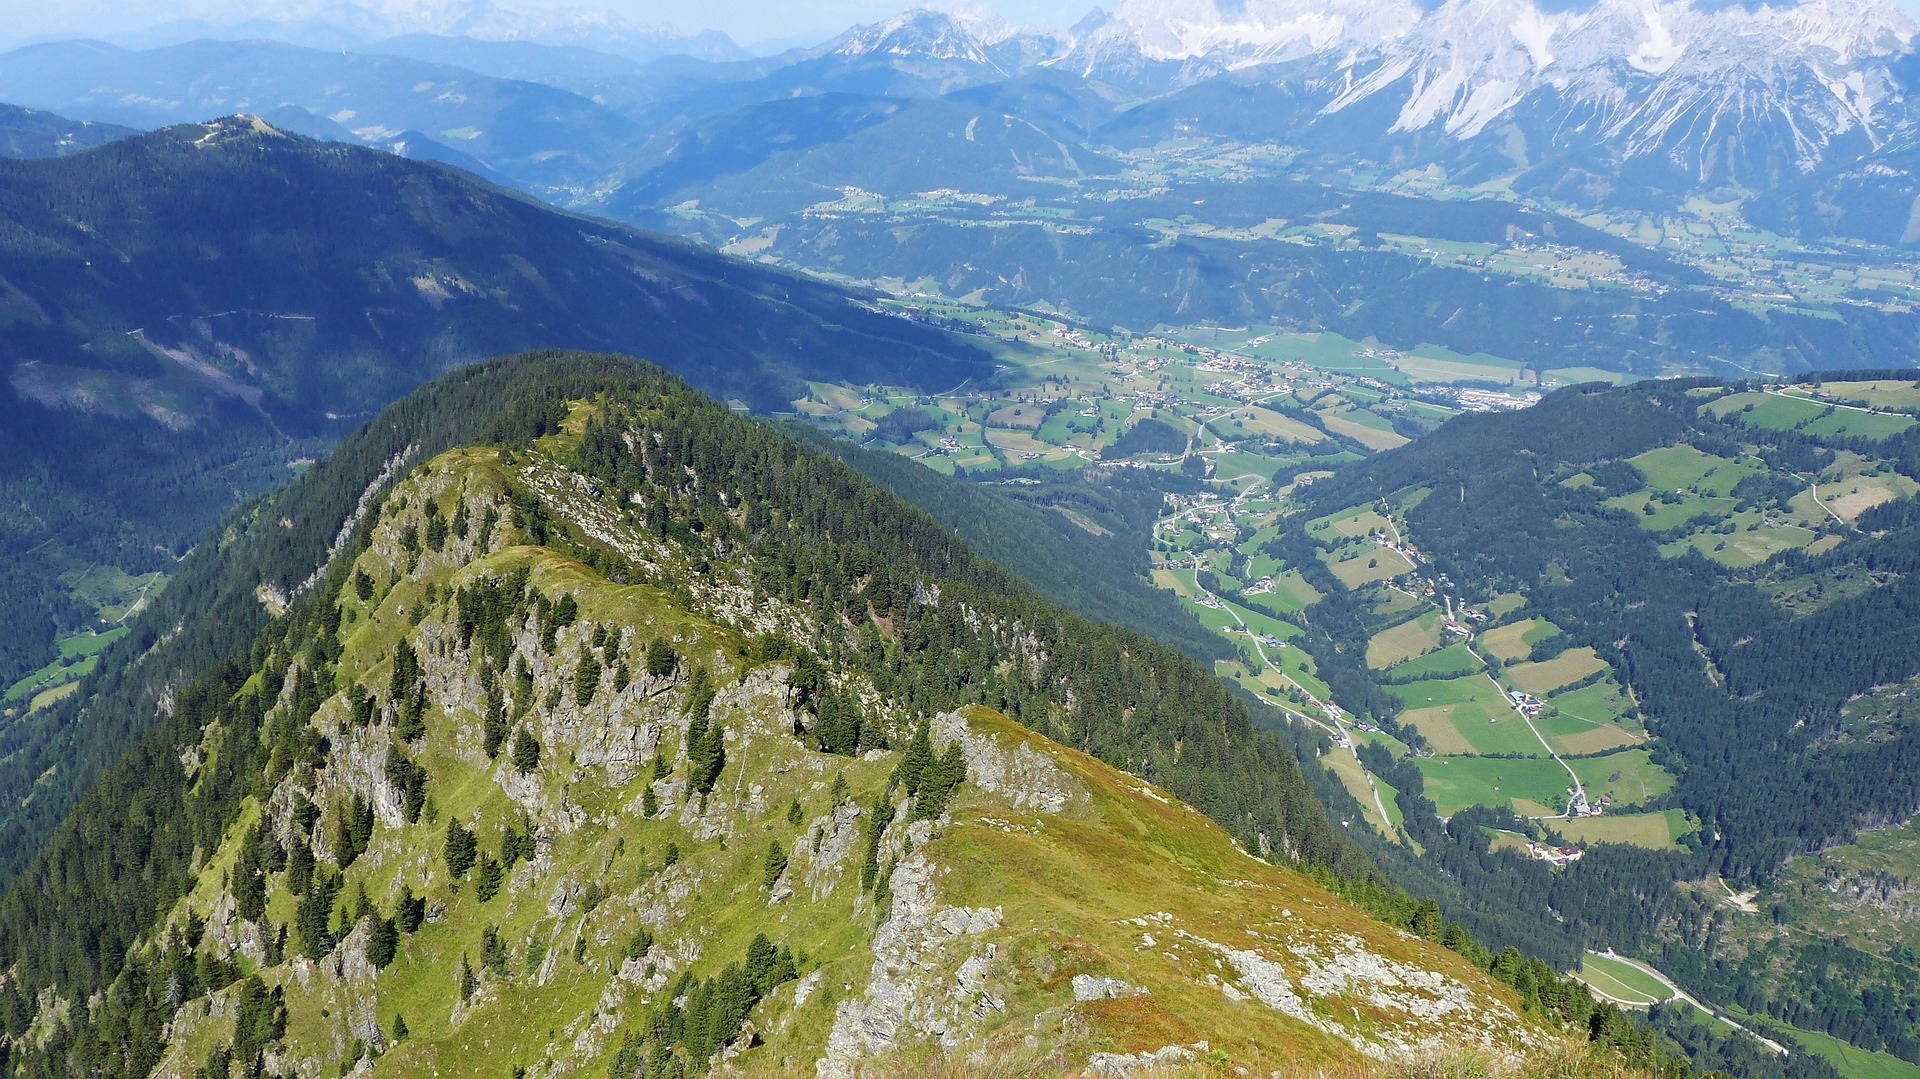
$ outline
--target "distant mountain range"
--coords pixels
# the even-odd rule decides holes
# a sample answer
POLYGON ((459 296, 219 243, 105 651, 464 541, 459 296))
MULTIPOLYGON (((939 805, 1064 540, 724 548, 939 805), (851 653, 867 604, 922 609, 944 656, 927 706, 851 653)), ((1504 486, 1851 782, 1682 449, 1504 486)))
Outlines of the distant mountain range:
POLYGON ((253 0, 240 8, 245 18, 224 20, 211 16, 204 4, 183 18, 180 4, 133 1, 106 6, 80 0, 39 11, 15 11, 1 40, 54 39, 80 26, 107 28, 117 42, 132 45, 166 44, 194 38, 272 39, 322 48, 356 47, 402 35, 447 35, 484 42, 587 47, 631 60, 645 61, 668 55, 687 55, 706 60, 735 60, 749 55, 723 33, 710 30, 687 35, 667 26, 638 24, 602 7, 498 4, 488 0, 253 0))
POLYGON ((1031 33, 917 10, 851 33, 835 44, 834 55, 909 71, 939 64, 977 84, 1048 68, 1084 79, 1124 98, 1160 98, 1109 133, 1117 141, 1138 146, 1177 135, 1256 136, 1326 151, 1439 162, 1468 180, 1517 173, 1520 188, 1586 202, 1678 197, 1691 189, 1731 185, 1756 191, 1898 150, 1912 141, 1913 20, 1886 0, 1816 0, 1780 6, 1615 0, 1568 4, 1523 0, 1451 0, 1437 4, 1359 0, 1247 0, 1241 3, 1128 0, 1108 16, 1098 12, 1067 32, 1031 33), (1251 89, 1251 109, 1222 109, 1218 82, 1251 89))
MULTIPOLYGON (((318 19, 350 29, 356 51, 306 50, 257 42, 203 41, 135 52, 79 42, 43 45, 0 56, 0 99, 82 118, 147 127, 245 110, 312 134, 349 139, 472 167, 556 201, 585 207, 658 162, 661 133, 729 111, 822 92, 918 99, 1039 78, 1100 106, 1083 134, 1088 148, 1140 150, 1184 138, 1280 143, 1329 165, 1440 166, 1455 186, 1490 184, 1575 206, 1663 208, 1704 192, 1750 200, 1756 221, 1786 232, 1910 244, 1920 124, 1909 89, 1920 76, 1912 45, 1920 27, 1887 0, 1818 0, 1760 7, 1695 0, 1449 0, 1445 3, 1277 0, 1132 0, 1062 31, 1039 31, 919 9, 854 29, 818 47, 755 60, 720 39, 691 38, 566 11, 523 16, 485 2, 329 7, 318 19)), ((295 41, 321 40, 274 15, 250 30, 295 41)))

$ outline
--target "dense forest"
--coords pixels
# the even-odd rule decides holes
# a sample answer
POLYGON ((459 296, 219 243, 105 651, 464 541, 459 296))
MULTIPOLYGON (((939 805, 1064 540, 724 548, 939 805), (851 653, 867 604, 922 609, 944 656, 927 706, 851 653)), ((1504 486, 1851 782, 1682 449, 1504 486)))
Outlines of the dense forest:
POLYGON ((1028 484, 990 486, 956 481, 894 453, 858 448, 806 426, 792 425, 784 430, 813 448, 832 455, 935 518, 987 558, 1008 569, 1052 601, 1092 621, 1111 622, 1174 645, 1204 663, 1227 656, 1230 649, 1169 595, 1147 579, 1149 537, 1169 486, 1177 490, 1197 486, 1182 476, 1142 475, 1136 470, 1108 470, 1097 478, 1038 469, 1022 476, 1028 484), (1060 510, 1092 520, 1101 531, 1092 531, 1060 510))

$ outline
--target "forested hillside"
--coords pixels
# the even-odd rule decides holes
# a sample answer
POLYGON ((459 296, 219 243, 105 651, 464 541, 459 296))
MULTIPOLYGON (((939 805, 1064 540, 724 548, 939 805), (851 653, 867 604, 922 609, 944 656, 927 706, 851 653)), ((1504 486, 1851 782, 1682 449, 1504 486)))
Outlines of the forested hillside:
POLYGON ((51 113, 0 103, 0 156, 16 158, 42 158, 74 153, 135 133, 134 129, 90 121, 74 121, 51 113))
POLYGON ((128 579, 165 571, 229 506, 276 484, 398 395, 455 365, 519 348, 560 345, 624 349, 653 358, 716 394, 766 408, 786 403, 807 378, 879 379, 946 387, 991 369, 985 353, 940 331, 874 312, 840 289, 715 255, 696 246, 560 212, 448 167, 287 135, 257 121, 237 119, 154 132, 57 159, 0 161, 0 481, 0 614, 15 631, 0 649, 0 692, 57 658, 55 636, 108 628, 150 589, 128 579))
POLYGON ((1915 649, 1920 425, 1899 410, 1920 397, 1910 373, 1829 373, 1794 395, 1763 385, 1668 380, 1621 389, 1572 388, 1511 416, 1463 416, 1406 448, 1355 464, 1295 494, 1302 507, 1273 551, 1324 591, 1304 643, 1341 702, 1413 747, 1398 757, 1382 743, 1361 756, 1397 792, 1409 832, 1446 866, 1479 916, 1533 924, 1542 949, 1610 946, 1645 951, 1698 993, 1919 1060, 1920 1007, 1897 954, 1878 955, 1797 935, 1775 949, 1721 948, 1720 938, 1748 914, 1727 903, 1718 882, 1765 883, 1789 856, 1852 840, 1858 829, 1909 819, 1920 805, 1920 735, 1904 696, 1920 665, 1915 649), (1346 539, 1325 525, 1350 506, 1390 516, 1421 567, 1401 580, 1490 621, 1457 630, 1501 664, 1493 673, 1547 681, 1567 709, 1579 687, 1618 676, 1631 709, 1617 722, 1641 725, 1614 737, 1643 740, 1671 789, 1618 808, 1643 820, 1676 809, 1692 824, 1667 851, 1604 841, 1562 870, 1488 843, 1489 837, 1537 828, 1503 810, 1471 808, 1441 825, 1432 781, 1484 757, 1452 756, 1491 738, 1485 720, 1446 722, 1442 708, 1408 711, 1407 700, 1461 673, 1439 652, 1386 674, 1367 668, 1368 645, 1405 614, 1389 614, 1379 585, 1354 587, 1336 577, 1346 539))

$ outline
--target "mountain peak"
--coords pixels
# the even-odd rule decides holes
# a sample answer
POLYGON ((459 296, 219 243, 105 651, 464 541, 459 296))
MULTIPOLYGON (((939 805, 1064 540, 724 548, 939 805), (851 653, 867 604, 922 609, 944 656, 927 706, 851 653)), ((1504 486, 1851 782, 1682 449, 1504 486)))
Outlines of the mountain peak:
POLYGON ((957 60, 975 64, 992 65, 985 48, 990 43, 974 32, 976 28, 985 29, 985 23, 969 25, 960 18, 945 12, 915 7, 880 21, 851 30, 833 45, 833 53, 850 59, 877 54, 907 55, 936 60, 957 60))
POLYGON ((1843 139, 1877 148, 1905 118, 1904 87, 1892 65, 1911 53, 1920 25, 1888 0, 1819 0, 1759 6, 1701 0, 1445 0, 1439 4, 1412 0, 1125 0, 1108 19, 1083 23, 1061 65, 1090 77, 1134 85, 1188 85, 1231 71, 1250 81, 1283 81, 1317 98, 1317 113, 1301 117, 1304 123, 1341 114, 1365 101, 1393 116, 1383 136, 1433 132, 1468 141, 1531 110, 1559 117, 1547 125, 1540 150, 1630 158, 1665 154, 1698 183, 1757 182, 1759 176, 1810 171, 1843 139), (1740 153, 1727 155, 1706 144, 1705 131, 1746 134, 1740 153))

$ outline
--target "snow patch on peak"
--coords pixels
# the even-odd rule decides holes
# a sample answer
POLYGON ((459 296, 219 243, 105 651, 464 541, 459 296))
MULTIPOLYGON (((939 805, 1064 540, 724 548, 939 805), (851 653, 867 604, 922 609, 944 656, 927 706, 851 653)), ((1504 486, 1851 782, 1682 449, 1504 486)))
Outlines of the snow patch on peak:
POLYGON ((1676 38, 1658 5, 1649 3, 1643 8, 1644 34, 1626 60, 1633 68, 1649 74, 1664 74, 1676 64, 1687 49, 1687 41, 1676 38))
POLYGON ((1304 76, 1327 94, 1323 118, 1383 93, 1397 104, 1396 133, 1438 128, 1458 138, 1473 138, 1545 90, 1563 107, 1610 118, 1607 125, 1629 153, 1647 153, 1762 125, 1787 132, 1803 168, 1837 137, 1861 129, 1876 144, 1903 118, 1888 106, 1901 101, 1904 90, 1890 65, 1913 50, 1920 27, 1889 0, 1775 0, 1757 5, 1710 5, 1704 0, 1593 0, 1576 8, 1537 0, 1449 0, 1425 5, 1409 0, 1127 0, 1109 17, 1075 28, 1068 65, 1098 77, 1104 68, 1122 76, 1145 65, 1178 66, 1177 84, 1224 72, 1304 59, 1318 60, 1322 74, 1304 76))

